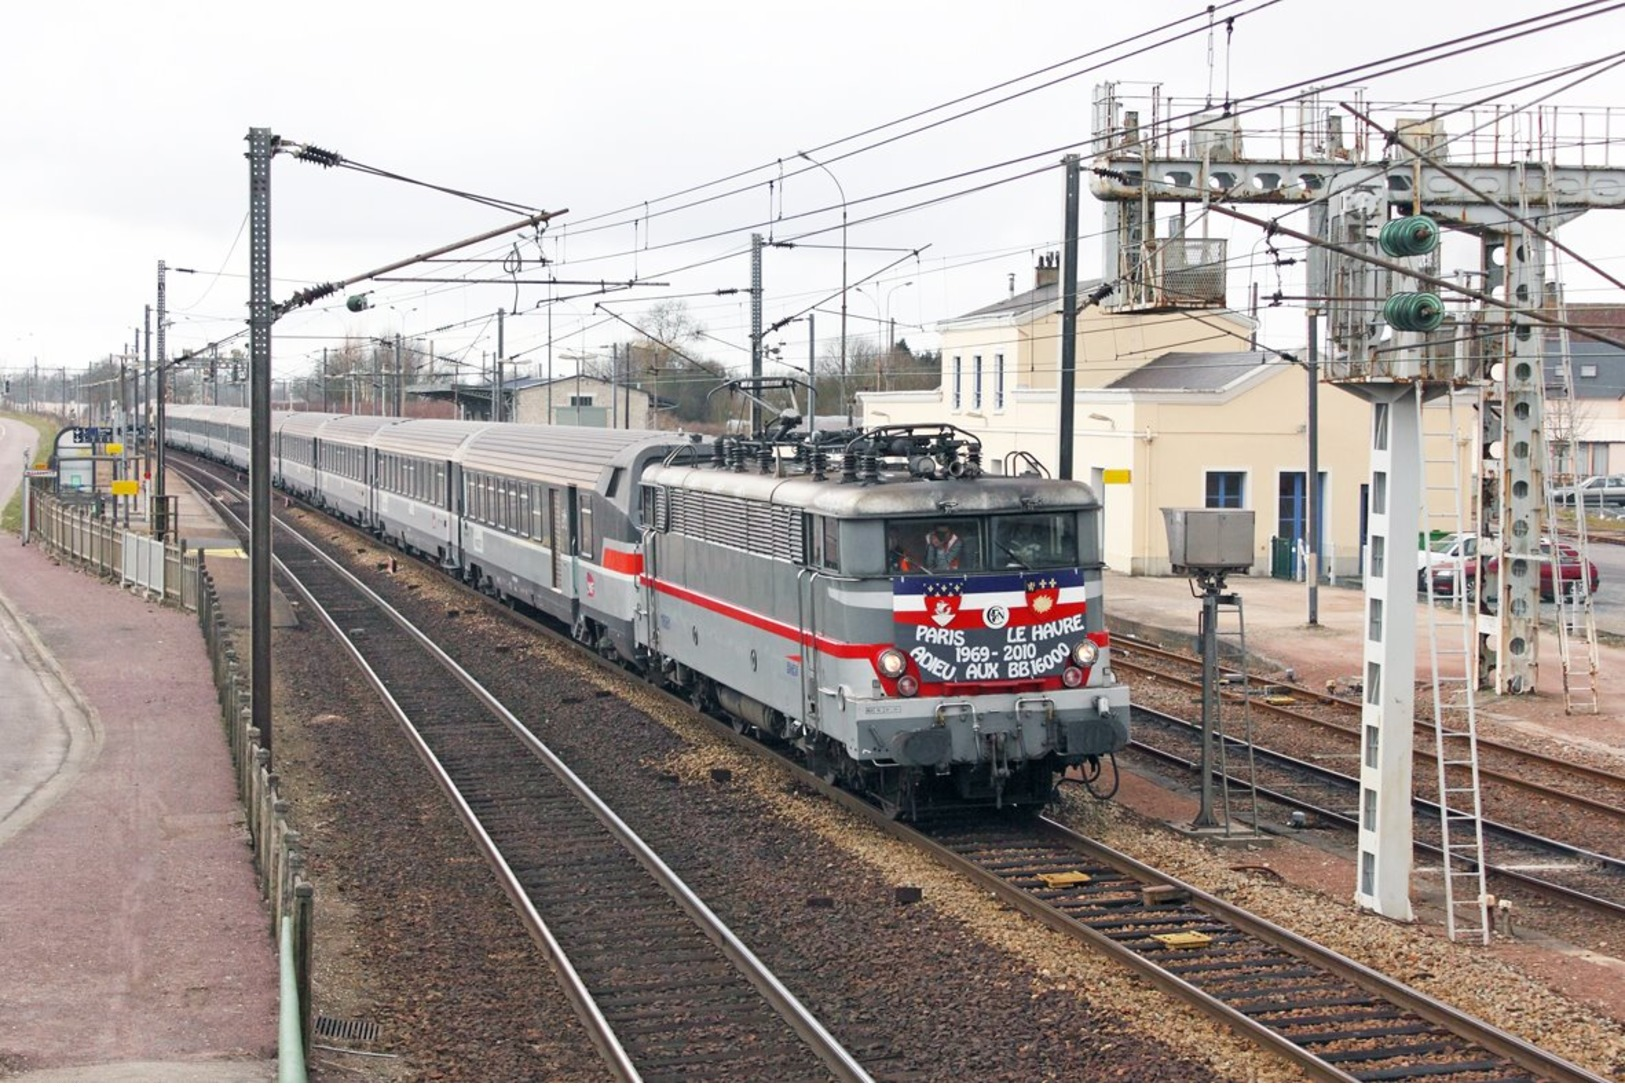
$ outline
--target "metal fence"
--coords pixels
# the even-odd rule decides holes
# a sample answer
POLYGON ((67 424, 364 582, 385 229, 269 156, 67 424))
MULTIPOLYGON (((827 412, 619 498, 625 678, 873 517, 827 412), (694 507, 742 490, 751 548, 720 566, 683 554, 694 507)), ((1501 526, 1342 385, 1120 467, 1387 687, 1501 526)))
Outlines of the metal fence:
POLYGON ((117 581, 123 586, 135 588, 152 597, 195 611, 197 606, 195 571, 199 560, 188 556, 178 545, 114 523, 92 502, 62 499, 41 488, 29 486, 24 500, 29 503, 28 525, 30 541, 94 574, 117 581))
POLYGON ((279 795, 277 775, 270 771, 270 752, 260 745, 260 730, 253 727, 249 663, 239 655, 212 579, 200 557, 193 570, 194 598, 200 602, 197 612, 213 670, 240 795, 246 812, 260 887, 269 908, 273 936, 279 939, 283 999, 280 1010, 279 1075, 281 1082, 304 1082, 313 1025, 311 978, 314 931, 314 888, 304 877, 305 861, 299 833, 288 826, 289 803, 279 795))

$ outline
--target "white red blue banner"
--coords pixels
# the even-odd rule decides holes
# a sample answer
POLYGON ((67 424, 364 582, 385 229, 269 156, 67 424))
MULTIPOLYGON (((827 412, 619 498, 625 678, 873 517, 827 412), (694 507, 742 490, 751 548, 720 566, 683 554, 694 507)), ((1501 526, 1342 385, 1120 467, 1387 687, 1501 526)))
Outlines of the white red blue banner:
POLYGON ((909 575, 893 578, 896 644, 917 663, 923 678, 943 683, 1031 679, 1060 673, 1072 648, 1085 634, 1086 590, 1081 569, 1014 571, 977 575, 909 575))

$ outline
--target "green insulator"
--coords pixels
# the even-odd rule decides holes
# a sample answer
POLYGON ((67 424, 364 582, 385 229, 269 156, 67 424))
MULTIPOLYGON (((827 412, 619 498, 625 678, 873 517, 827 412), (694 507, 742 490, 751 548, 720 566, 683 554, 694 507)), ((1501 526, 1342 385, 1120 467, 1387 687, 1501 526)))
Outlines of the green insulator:
POLYGON ((1395 257, 1415 257, 1431 252, 1438 246, 1439 232, 1437 225, 1429 216, 1414 215, 1386 222, 1381 229, 1379 236, 1379 245, 1385 254, 1395 257))
POLYGON ((1432 331, 1440 326, 1445 314, 1443 303, 1437 295, 1429 292, 1403 292, 1390 297, 1383 306, 1383 317, 1389 325, 1399 331, 1418 332, 1432 331))

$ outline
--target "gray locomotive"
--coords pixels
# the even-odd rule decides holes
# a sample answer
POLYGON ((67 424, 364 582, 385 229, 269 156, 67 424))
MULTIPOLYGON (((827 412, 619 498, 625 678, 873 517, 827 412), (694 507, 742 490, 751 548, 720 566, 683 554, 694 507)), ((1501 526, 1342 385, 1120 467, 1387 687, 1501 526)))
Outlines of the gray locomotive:
MULTIPOLYGON (((566 623, 577 638, 686 694, 695 704, 798 748, 812 768, 902 815, 948 806, 1041 806, 1067 766, 1083 766, 1086 778, 1128 741, 1129 698, 1110 668, 1110 641, 1103 623, 1099 500, 1086 484, 1044 478, 1029 457, 1023 474, 986 474, 976 439, 952 426, 888 427, 809 439, 786 422, 754 438, 722 438, 702 444, 672 433, 277 412, 273 417, 273 481, 501 598, 526 603, 566 623)), ((169 409, 167 442, 246 469, 249 420, 247 410, 183 406, 169 409)))

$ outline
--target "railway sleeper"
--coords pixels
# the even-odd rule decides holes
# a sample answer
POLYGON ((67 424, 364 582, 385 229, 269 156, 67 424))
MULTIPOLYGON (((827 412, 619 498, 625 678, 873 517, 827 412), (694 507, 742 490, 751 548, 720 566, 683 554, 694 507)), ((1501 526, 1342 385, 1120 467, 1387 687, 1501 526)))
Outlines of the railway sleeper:
POLYGON ((1358 1009, 1354 1011, 1303 1015, 1277 1014, 1262 1014, 1257 1017, 1261 1023, 1281 1031, 1289 1030, 1296 1026, 1322 1026, 1332 1024, 1377 1024, 1387 1020, 1402 1020, 1412 1017, 1410 1012, 1392 1005, 1384 1005, 1379 1007, 1358 1009))
POLYGON ((1367 994, 1361 994, 1356 996, 1343 995, 1319 997, 1309 997, 1297 996, 1289 1000, 1263 1000, 1231 1005, 1236 1010, 1250 1016, 1277 1011, 1289 1011, 1300 1008, 1349 1008, 1381 1004, 1381 998, 1367 994))
POLYGON ((1403 1064, 1358 1071, 1343 1069, 1363 1082, 1375 1082, 1414 1081, 1429 1077, 1461 1076, 1470 1073, 1505 1070, 1508 1062, 1498 1059, 1486 1059, 1449 1064, 1427 1065, 1403 1064))
POLYGON ((1439 1027, 1422 1019, 1411 1022, 1391 1022, 1384 1025, 1333 1031, 1297 1032, 1284 1029, 1280 1032, 1297 1045, 1310 1046, 1344 1040, 1395 1037, 1421 1034, 1436 1033, 1439 1027))
POLYGON ((1181 962, 1169 963, 1159 959, 1152 959, 1165 969, 1180 976, 1187 976, 1219 972, 1226 973, 1237 979, 1248 978, 1291 978, 1312 976, 1318 973, 1318 969, 1310 966, 1289 966, 1285 964, 1295 961, 1289 959, 1265 961, 1252 960, 1237 962, 1218 960, 1207 962, 1181 962))

